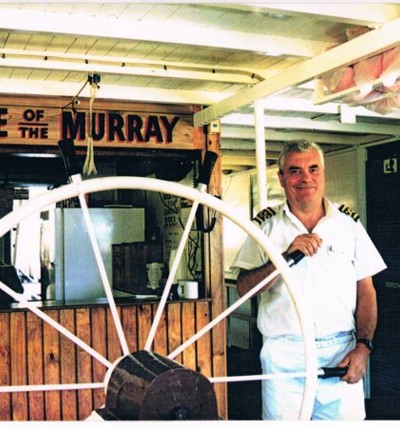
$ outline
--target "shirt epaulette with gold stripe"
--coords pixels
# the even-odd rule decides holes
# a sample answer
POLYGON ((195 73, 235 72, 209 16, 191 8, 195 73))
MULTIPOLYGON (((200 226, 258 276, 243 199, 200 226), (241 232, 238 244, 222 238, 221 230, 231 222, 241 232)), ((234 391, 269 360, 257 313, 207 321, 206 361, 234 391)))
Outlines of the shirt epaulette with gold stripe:
POLYGON ((349 216, 356 222, 360 219, 360 218, 357 212, 354 211, 347 206, 343 204, 337 209, 343 213, 349 216))
POLYGON ((262 224, 265 220, 275 215, 276 213, 276 211, 271 207, 267 207, 259 212, 253 219, 253 221, 257 222, 258 224, 262 224))

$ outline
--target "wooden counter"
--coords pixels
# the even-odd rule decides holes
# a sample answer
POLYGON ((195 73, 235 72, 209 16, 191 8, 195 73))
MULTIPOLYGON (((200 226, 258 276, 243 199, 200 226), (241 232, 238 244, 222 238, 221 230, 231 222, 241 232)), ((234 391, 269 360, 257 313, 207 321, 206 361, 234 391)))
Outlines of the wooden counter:
MULTIPOLYGON (((105 367, 75 344, 28 310, 17 307, 0 310, 0 385, 12 385, 93 382, 103 382, 106 371, 105 367)), ((102 389, 81 390, 15 393, 0 393, 0 420, 82 420, 89 416, 93 409, 100 407, 104 404, 105 397, 102 389)), ((112 362, 122 355, 111 312, 105 302, 93 304, 43 302, 40 307, 45 312, 112 362)), ((168 302, 154 340, 154 351, 166 356, 210 321, 211 307, 211 300, 168 302)), ((145 302, 117 300, 117 307, 128 343, 131 352, 143 349, 158 305, 158 302, 145 302)), ((174 359, 186 367, 198 371, 207 376, 213 376, 213 353, 211 333, 209 332, 174 359)), ((224 401, 218 401, 221 416, 224 416, 224 401)))

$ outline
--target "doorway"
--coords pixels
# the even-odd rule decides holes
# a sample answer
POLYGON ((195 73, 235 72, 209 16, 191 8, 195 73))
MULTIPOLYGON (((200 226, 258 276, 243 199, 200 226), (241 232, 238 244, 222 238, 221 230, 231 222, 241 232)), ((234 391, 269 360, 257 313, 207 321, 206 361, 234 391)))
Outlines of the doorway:
POLYGON ((369 148, 366 170, 368 232, 387 264, 388 268, 374 277, 374 283, 376 288, 378 301, 378 324, 374 339, 375 347, 374 351, 370 358, 371 374, 371 390, 370 399, 366 402, 368 419, 400 419, 400 387, 400 320, 398 314, 400 303, 400 179, 398 167, 398 162, 400 155, 400 142, 392 143, 369 148))

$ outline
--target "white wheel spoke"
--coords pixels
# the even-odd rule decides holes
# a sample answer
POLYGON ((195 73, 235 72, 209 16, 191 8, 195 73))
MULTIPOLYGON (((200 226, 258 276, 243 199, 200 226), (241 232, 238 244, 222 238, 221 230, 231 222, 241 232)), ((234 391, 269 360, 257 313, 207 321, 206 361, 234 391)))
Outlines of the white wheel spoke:
POLYGON ((194 201, 190 212, 182 235, 180 241, 174 261, 169 275, 155 316, 147 339, 144 349, 149 351, 154 340, 155 334, 165 306, 167 300, 169 295, 173 280, 177 271, 179 263, 182 257, 184 250, 186 244, 192 227, 199 203, 194 201))
POLYGON ((224 311, 216 317, 209 323, 201 329, 194 335, 184 342, 181 346, 177 348, 168 355, 168 358, 173 359, 189 346, 196 341, 236 309, 255 294, 279 274, 279 270, 275 270, 275 271, 244 295, 224 311))
MULTIPOLYGON (((305 371, 301 372, 289 372, 269 374, 246 375, 238 376, 230 376, 212 377, 208 378, 211 383, 219 383, 242 382, 248 381, 267 380, 281 379, 300 378, 304 378, 310 376, 308 372, 305 371)), ((319 375, 323 375, 325 371, 320 370, 316 373, 319 375)))
POLYGON ((94 228, 86 202, 84 193, 79 193, 79 199, 81 208, 90 239, 92 247, 99 271, 102 280, 103 286, 109 305, 123 353, 125 355, 129 354, 129 349, 118 313, 114 298, 101 253, 95 233, 94 228))
POLYGON ((93 389, 100 389, 105 388, 105 383, 95 383, 91 382, 91 383, 52 384, 23 385, 5 386, 0 386, 0 393, 26 392, 41 391, 53 391, 70 390, 93 389))

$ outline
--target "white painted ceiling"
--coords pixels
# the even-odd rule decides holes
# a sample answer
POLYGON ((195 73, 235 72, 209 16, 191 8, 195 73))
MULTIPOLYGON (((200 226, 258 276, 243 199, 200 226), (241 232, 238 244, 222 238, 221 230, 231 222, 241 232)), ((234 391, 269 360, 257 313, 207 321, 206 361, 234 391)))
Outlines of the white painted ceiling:
POLYGON ((0 101, 2 94, 27 94, 68 96, 72 98, 85 86, 79 97, 89 97, 88 75, 100 74, 101 82, 96 97, 100 98, 152 102, 201 104, 204 108, 194 117, 195 125, 202 125, 220 118, 222 126, 223 167, 226 171, 255 167, 254 101, 259 100, 263 107, 268 160, 274 160, 282 142, 295 138, 310 138, 321 144, 326 152, 377 142, 396 140, 400 134, 400 110, 381 115, 362 107, 348 106, 339 98, 319 98, 316 102, 314 94, 315 79, 325 73, 400 45, 400 6, 398 2, 388 3, 361 2, 352 4, 318 3, 262 3, 159 2, 113 2, 93 3, 88 1, 40 3, 35 2, 15 3, 0 2, 0 101), (345 31, 360 27, 371 31, 349 41, 345 31), (346 123, 346 112, 355 119, 355 123, 346 123))

